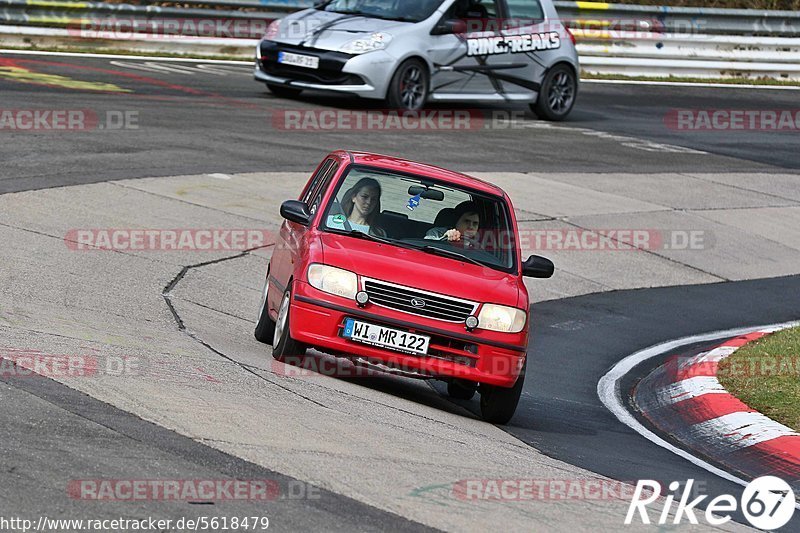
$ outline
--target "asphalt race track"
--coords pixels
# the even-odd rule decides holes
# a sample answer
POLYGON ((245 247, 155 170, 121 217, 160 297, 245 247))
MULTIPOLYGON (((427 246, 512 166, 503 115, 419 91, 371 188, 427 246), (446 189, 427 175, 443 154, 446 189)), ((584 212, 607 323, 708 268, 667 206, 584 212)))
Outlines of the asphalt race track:
MULTIPOLYGON (((78 59, 4 54, 3 62, 31 72, 113 85, 113 90, 99 85, 89 99, 86 91, 38 85, 34 76, 22 83, 0 73, 4 107, 26 109, 44 102, 65 109, 91 109, 97 113, 135 111, 138 115, 139 131, 73 132, 69 135, 40 135, 47 148, 30 157, 32 135, 13 135, 3 143, 4 166, 0 192, 5 192, 112 179, 220 172, 240 172, 270 170, 306 170, 330 150, 350 146, 381 153, 413 153, 418 158, 458 170, 623 171, 633 172, 690 171, 696 172, 745 171, 776 171, 799 168, 796 132, 689 132, 672 130, 665 125, 665 115, 676 109, 793 109, 798 97, 795 90, 716 89, 583 84, 579 105, 566 123, 550 128, 532 120, 521 129, 501 128, 462 132, 411 133, 405 136, 390 132, 287 132, 271 128, 271 114, 279 110, 314 109, 323 104, 356 110, 362 103, 342 98, 284 100, 275 98, 253 80, 249 65, 216 65, 215 75, 190 66, 183 73, 163 62, 157 70, 142 60, 78 59), (685 153, 678 157, 660 144, 693 148, 710 154, 685 153), (640 146, 636 151, 623 146, 625 142, 640 146)), ((524 106, 514 112, 526 113, 524 106)))
MULTIPOLYGON (((15 315, 15 284, 32 294, 35 281, 23 279, 27 261, 19 252, 38 254, 54 269, 60 264, 41 238, 57 236, 44 219, 58 206, 76 204, 75 213, 112 210, 111 194, 168 197, 151 178, 262 172, 310 172, 331 149, 348 148, 400 155, 459 170, 475 172, 598 173, 650 174, 671 173, 796 175, 800 169, 797 131, 684 132, 668 127, 665 117, 679 109, 796 109, 799 91, 583 83, 577 107, 568 121, 555 125, 541 123, 520 107, 512 127, 501 119, 473 131, 287 131, 274 127, 276 113, 288 110, 361 109, 363 102, 317 95, 291 100, 275 98, 252 79, 249 65, 149 61, 144 59, 83 58, 3 53, 0 57, 0 109, 87 110, 96 117, 128 117, 127 127, 91 127, 81 131, 0 131, 0 201, 7 194, 0 227, 8 236, 27 235, 31 242, 8 241, 3 261, 18 274, 3 276, 5 301, 15 315), (72 185, 89 186, 75 194, 45 191, 72 185), (28 210, 17 224, 14 208, 28 210), (124 186, 105 183, 125 179, 124 186)), ((707 269, 689 265, 693 276, 672 287, 613 290, 558 299, 540 298, 532 309, 534 327, 525 389, 516 415, 500 438, 478 420, 478 404, 447 399, 444 387, 386 377, 327 385, 365 410, 397 401, 415 423, 452 427, 459 418, 468 426, 469 439, 502 442, 522 457, 537 450, 547 456, 554 478, 578 475, 559 469, 562 462, 618 481, 696 479, 710 496, 742 493, 742 486, 721 479, 648 441, 619 422, 597 399, 597 381, 618 361, 641 348, 693 334, 800 319, 800 277, 754 268, 741 276, 711 275, 707 269)), ((179 517, 209 515, 211 506, 158 502, 113 502, 91 507, 63 496, 62 481, 87 478, 221 478, 273 479, 286 486, 302 478, 320 486, 320 498, 282 502, 266 508, 271 522, 277 530, 378 530, 459 529, 464 523, 422 519, 367 493, 375 487, 355 474, 340 485, 324 483, 325 473, 304 476, 302 469, 267 468, 255 449, 241 453, 218 437, 199 438, 178 422, 167 426, 156 413, 145 417, 115 402, 113 393, 98 399, 90 390, 45 380, 0 377, 3 475, 0 485, 0 515, 179 517)), ((152 295, 159 325, 173 329, 182 349, 264 380, 264 363, 249 355, 254 345, 230 338, 253 329, 248 312, 264 256, 254 255, 216 264, 178 256, 174 264, 151 264, 153 286, 165 287, 184 266, 219 269, 220 293, 249 298, 243 305, 218 303, 223 299, 178 300, 174 318, 158 294, 152 295), (173 318, 183 321, 192 338, 179 331, 173 318)), ((555 512, 520 514, 535 530, 557 531, 563 525, 584 530, 622 525, 624 505, 595 520, 592 506, 555 512)), ((251 515, 264 510, 251 502, 234 502, 225 507, 226 515, 251 515)), ((797 186, 792 198, 783 193, 763 193, 787 209, 797 208, 797 186)), ((0 319, 0 346, 9 346, 16 323, 0 319)), ((210 277, 187 275, 183 283, 202 293, 210 277)), ((260 397, 265 382, 243 383, 242 394, 260 397)), ((131 293, 143 294, 152 288, 142 280, 131 280, 131 293)), ((388 474, 374 467, 369 475, 377 488, 388 474)), ((480 108, 484 116, 504 117, 507 108, 480 108)), ((783 530, 800 532, 799 514, 783 530)), ((443 514, 463 512, 442 499, 443 514)), ((89 219, 62 213, 75 227, 89 219)), ((164 209, 136 204, 146 216, 164 209)), ((207 207, 186 196, 185 209, 207 207)), ((621 268, 607 275, 623 278, 634 275, 621 268)), ((300 426, 315 432, 315 420, 307 418, 300 426)), ((326 403, 325 394, 302 399, 326 403)), ((216 207, 239 208, 223 199, 216 207)), ((127 295, 122 281, 113 294, 127 295)), ((109 227, 127 222, 107 217, 109 227)), ((275 213, 269 213, 268 224, 278 224, 275 213)), ((286 190, 301 188, 299 182, 286 184, 286 190)), ((211 404, 201 404, 213 421, 211 404)), ((66 268, 71 278, 81 266, 66 268)), ((152 334, 166 343, 168 333, 152 334)), ((47 332, 41 323, 29 331, 47 332)), ((293 383, 292 394, 305 394, 293 383)))
MULTIPOLYGON (((535 307, 538 319, 532 351, 533 360, 543 372, 529 375, 533 379, 526 383, 527 402, 508 431, 546 454, 616 479, 694 479, 705 483, 708 495, 731 494, 741 495, 742 487, 720 479, 650 443, 618 422, 599 401, 594 384, 626 353, 672 339, 706 332, 796 320, 798 301, 785 297, 800 290, 800 276, 766 280, 618 292, 545 302, 535 307), (578 373, 580 380, 569 381, 566 376, 578 373), (738 305, 742 301, 753 302, 745 308, 738 305)), ((673 352, 637 371, 635 375, 643 375, 672 355, 693 355, 692 346, 673 352)), ((800 530, 800 521, 796 516, 787 530, 800 530)), ((627 390, 633 389, 634 382, 628 379, 627 390)))

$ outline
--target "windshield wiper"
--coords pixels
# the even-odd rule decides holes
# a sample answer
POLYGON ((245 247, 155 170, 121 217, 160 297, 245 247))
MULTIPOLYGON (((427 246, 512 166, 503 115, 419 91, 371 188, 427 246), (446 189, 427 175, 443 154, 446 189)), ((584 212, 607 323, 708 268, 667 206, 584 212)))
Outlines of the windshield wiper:
POLYGON ((486 265, 476 260, 458 252, 437 247, 429 245, 419 248, 423 251, 431 254, 444 256, 460 260, 470 262, 481 267, 485 267, 486 265))
POLYGON ((405 16, 385 16, 381 17, 376 17, 383 20, 403 22, 416 23, 420 21, 417 18, 405 16))
POLYGON ((410 17, 401 15, 395 16, 364 13, 364 15, 374 18, 391 21, 410 22, 419 22, 414 17, 410 17))

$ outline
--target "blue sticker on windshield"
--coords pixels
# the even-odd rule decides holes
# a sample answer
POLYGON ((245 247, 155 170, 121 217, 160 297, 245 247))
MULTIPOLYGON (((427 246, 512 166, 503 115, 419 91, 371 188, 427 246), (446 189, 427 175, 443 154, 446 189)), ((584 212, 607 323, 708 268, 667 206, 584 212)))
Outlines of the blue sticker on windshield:
POLYGON ((419 194, 415 196, 410 198, 407 205, 407 208, 412 211, 417 207, 420 205, 421 198, 419 194))

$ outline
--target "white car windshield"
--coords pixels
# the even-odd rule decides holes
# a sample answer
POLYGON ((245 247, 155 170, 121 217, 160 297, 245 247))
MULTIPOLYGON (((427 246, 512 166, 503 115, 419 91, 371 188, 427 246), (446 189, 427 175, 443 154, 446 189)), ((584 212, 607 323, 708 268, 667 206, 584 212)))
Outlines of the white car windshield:
POLYGON ((340 181, 334 195, 325 210, 320 226, 324 230, 360 238, 366 238, 402 247, 419 249, 425 252, 509 272, 516 270, 516 239, 512 228, 507 204, 502 198, 412 175, 402 174, 366 166, 357 165, 350 168, 340 181))
POLYGON ((443 1, 441 0, 333 0, 324 4, 319 8, 332 12, 359 15, 367 17, 412 22, 419 22, 431 16, 443 1))

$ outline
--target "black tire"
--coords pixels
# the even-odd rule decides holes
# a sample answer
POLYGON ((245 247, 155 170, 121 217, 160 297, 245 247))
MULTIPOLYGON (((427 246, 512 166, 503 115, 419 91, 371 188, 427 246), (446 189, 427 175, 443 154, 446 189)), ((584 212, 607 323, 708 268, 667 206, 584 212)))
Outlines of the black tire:
POLYGON ((267 300, 269 285, 268 276, 267 276, 264 287, 262 291, 261 302, 258 314, 256 327, 254 333, 255 338, 260 342, 270 345, 272 345, 273 341, 275 327, 275 323, 269 315, 267 300))
POLYGON ((427 66, 421 61, 416 59, 409 59, 400 65, 391 80, 387 96, 387 102, 390 109, 409 110, 420 110, 424 107, 427 100, 429 91, 430 77, 427 66))
POLYGON ((290 331, 290 321, 289 304, 291 300, 291 285, 285 292, 282 299, 275 327, 273 339, 273 357, 278 360, 282 360, 285 356, 301 356, 305 354, 307 347, 303 344, 292 339, 290 331))
POLYGON ((518 378, 513 387, 509 388, 482 384, 480 388, 480 405, 482 418, 487 422, 495 424, 506 424, 513 416, 519 402, 524 383, 525 373, 527 361, 526 361, 518 378))
POLYGON ((266 85, 269 91, 276 96, 283 98, 291 98, 299 96, 302 91, 302 89, 295 88, 267 83, 266 85))
POLYGON ((558 64, 549 71, 545 77, 536 103, 531 105, 533 112, 540 118, 552 121, 563 121, 571 111, 576 100, 578 87, 577 78, 573 69, 565 64, 558 64))
POLYGON ((447 391, 449 396, 455 399, 464 400, 470 400, 474 397, 477 388, 477 384, 460 380, 454 380, 447 383, 447 391))

